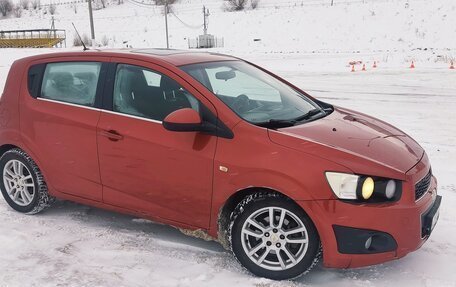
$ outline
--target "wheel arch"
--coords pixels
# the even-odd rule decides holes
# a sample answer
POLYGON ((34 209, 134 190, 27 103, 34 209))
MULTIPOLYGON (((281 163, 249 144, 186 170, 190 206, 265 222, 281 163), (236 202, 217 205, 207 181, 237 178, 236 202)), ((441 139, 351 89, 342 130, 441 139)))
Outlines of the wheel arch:
POLYGON ((12 149, 18 149, 22 151, 28 155, 35 163, 38 167, 43 176, 46 180, 50 194, 54 194, 54 189, 52 188, 52 184, 50 184, 49 179, 47 175, 47 172, 43 167, 41 162, 35 153, 31 150, 24 145, 26 144, 11 142, 10 143, 6 143, 0 146, 0 158, 8 151, 12 149))
MULTIPOLYGON (((32 197, 25 205, 21 205, 13 199, 6 195, 7 191, 3 181, 0 183, 2 192, 5 199, 10 206, 17 211, 28 214, 35 214, 50 206, 54 202, 55 198, 48 193, 48 188, 40 169, 37 164, 27 151, 13 144, 5 144, 0 147, 0 156, 2 159, 2 175, 4 171, 3 160, 5 158, 5 165, 10 161, 15 160, 20 162, 28 172, 27 177, 34 180, 31 183, 33 187, 33 194, 31 194, 27 191, 32 197), (10 154, 13 156, 13 159, 5 157, 10 154)), ((16 175, 19 175, 24 180, 25 175, 21 172, 15 171, 16 175)), ((17 192, 17 186, 16 188, 16 194, 17 192)), ((23 203, 25 203, 23 199, 23 203)))
POLYGON ((0 146, 0 157, 2 156, 8 151, 12 149, 17 148, 22 150, 21 148, 13 144, 4 144, 0 146))

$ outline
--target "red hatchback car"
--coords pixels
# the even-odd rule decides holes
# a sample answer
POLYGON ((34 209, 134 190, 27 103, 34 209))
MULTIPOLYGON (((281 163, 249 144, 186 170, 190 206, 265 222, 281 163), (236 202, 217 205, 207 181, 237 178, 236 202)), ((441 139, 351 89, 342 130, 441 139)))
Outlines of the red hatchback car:
POLYGON ((131 214, 210 236, 232 251, 241 264, 256 275, 274 279, 293 278, 309 271, 322 256, 324 266, 339 268, 360 267, 399 258, 417 249, 426 241, 437 221, 441 197, 437 195, 436 184, 427 155, 415 141, 399 129, 370 116, 319 101, 288 82, 254 64, 226 55, 169 50, 146 49, 140 50, 97 51, 58 53, 29 57, 17 61, 12 65, 0 103, 0 169, 3 175, 0 185, 4 198, 13 209, 28 214, 40 212, 58 198, 131 214))

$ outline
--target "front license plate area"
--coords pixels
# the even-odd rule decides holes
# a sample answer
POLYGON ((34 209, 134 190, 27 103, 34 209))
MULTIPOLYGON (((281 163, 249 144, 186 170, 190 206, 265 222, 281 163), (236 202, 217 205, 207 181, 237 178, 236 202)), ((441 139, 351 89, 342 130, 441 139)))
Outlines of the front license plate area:
POLYGON ((422 238, 428 237, 431 233, 435 226, 439 218, 439 210, 441 202, 441 196, 438 195, 434 203, 428 211, 421 215, 422 229, 422 235, 421 233, 422 238))

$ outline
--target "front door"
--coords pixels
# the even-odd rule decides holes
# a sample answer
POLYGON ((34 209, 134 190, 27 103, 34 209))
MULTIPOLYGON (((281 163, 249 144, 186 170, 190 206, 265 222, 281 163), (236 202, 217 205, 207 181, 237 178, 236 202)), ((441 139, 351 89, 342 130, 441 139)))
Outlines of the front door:
POLYGON ((114 81, 112 83, 112 104, 111 110, 102 110, 97 130, 101 176, 104 202, 109 204, 123 207, 144 213, 155 218, 169 220, 206 229, 209 225, 209 220, 212 191, 213 163, 216 146, 217 137, 194 132, 172 132, 164 129, 161 122, 169 113, 182 108, 192 108, 202 113, 210 104, 204 99, 195 97, 196 92, 183 80, 176 81, 171 79, 172 75, 161 67, 152 65, 143 67, 133 60, 116 64, 114 81))

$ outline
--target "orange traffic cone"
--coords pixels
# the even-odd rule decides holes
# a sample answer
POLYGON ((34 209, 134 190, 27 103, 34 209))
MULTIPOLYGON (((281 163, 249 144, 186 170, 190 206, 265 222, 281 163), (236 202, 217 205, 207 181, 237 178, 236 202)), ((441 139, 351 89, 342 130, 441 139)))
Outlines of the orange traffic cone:
POLYGON ((366 66, 367 65, 363 64, 362 71, 366 71, 366 66))
POLYGON ((451 60, 450 65, 450 69, 455 69, 453 60, 451 60))
POLYGON ((352 67, 351 72, 355 72, 355 65, 352 65, 352 67))
POLYGON ((413 69, 415 68, 414 61, 412 61, 411 64, 410 68, 413 69))
POLYGON ((374 61, 373 68, 377 68, 377 64, 376 61, 374 61))

